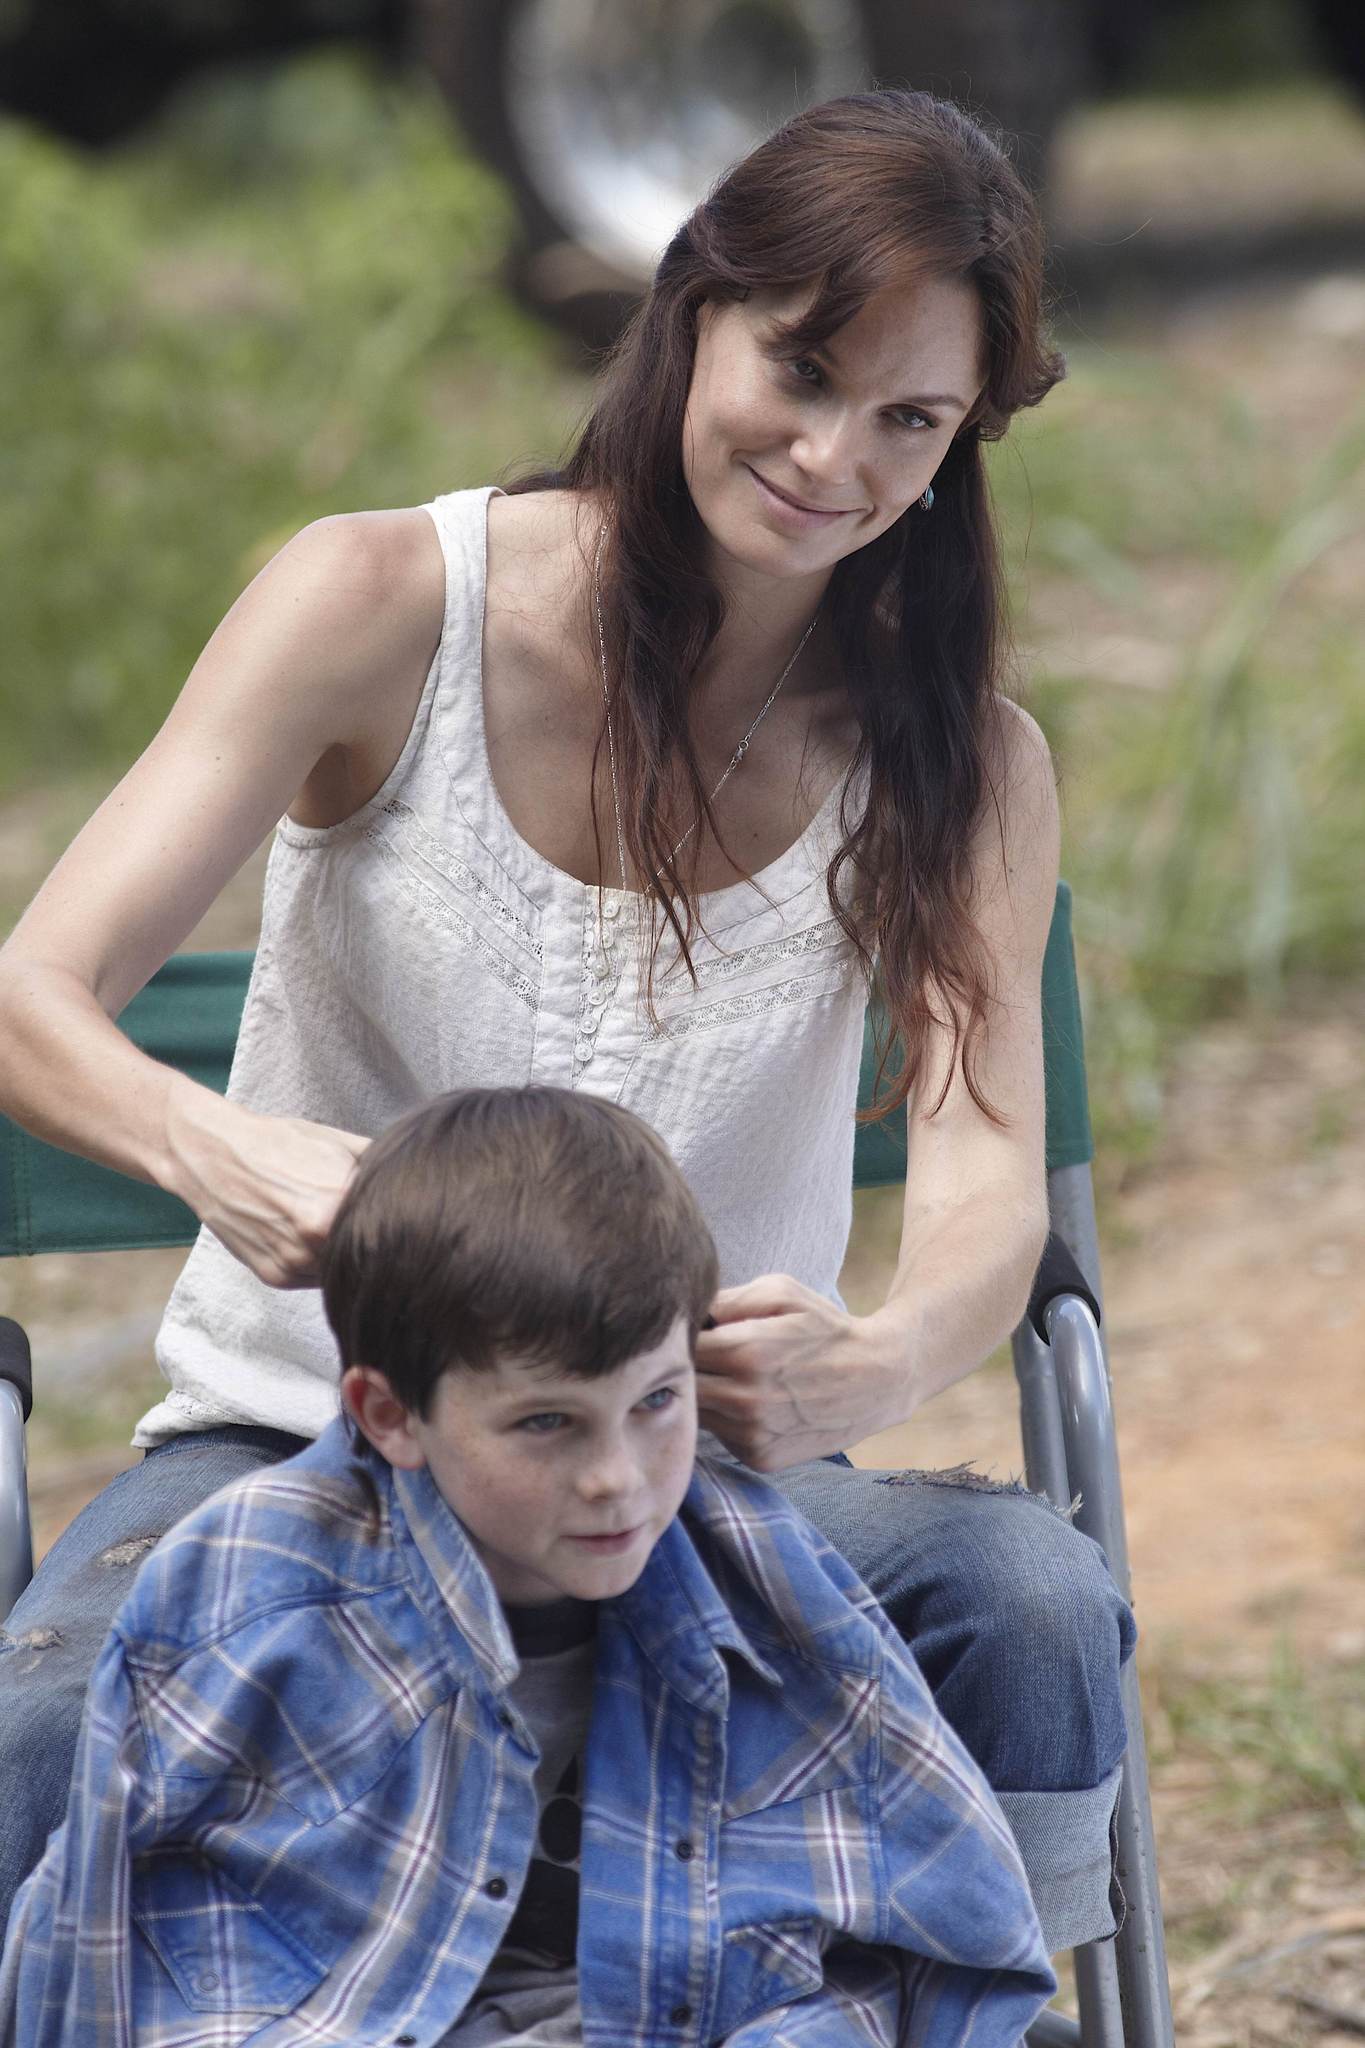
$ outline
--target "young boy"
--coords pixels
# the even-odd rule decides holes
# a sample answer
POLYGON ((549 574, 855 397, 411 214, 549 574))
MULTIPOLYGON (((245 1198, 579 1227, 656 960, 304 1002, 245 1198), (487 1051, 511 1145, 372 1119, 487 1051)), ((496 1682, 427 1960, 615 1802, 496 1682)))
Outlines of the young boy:
POLYGON ((93 1675, 67 1819, 15 1903, 0 1981, 4 2038, 26 2048, 365 2048, 556 2044, 851 2048, 893 2043, 1013 2048, 1054 1984, 1013 1840, 983 1778, 935 1708, 912 1660, 848 1566, 762 1480, 719 1453, 697 1463, 692 1347, 716 1287, 716 1255, 698 1209, 659 1139, 632 1114, 591 1096, 534 1087, 446 1095, 404 1118, 367 1151, 334 1226, 323 1295, 343 1361, 341 1419, 304 1453, 227 1489, 180 1524, 147 1560, 93 1675))

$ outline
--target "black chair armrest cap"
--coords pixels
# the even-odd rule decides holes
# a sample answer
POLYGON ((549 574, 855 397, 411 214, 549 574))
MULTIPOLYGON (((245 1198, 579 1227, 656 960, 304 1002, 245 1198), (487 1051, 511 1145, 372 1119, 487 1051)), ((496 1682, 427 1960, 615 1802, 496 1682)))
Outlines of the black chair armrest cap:
POLYGON ((0 1379, 12 1383, 20 1395, 24 1420, 28 1421, 32 1408, 32 1372, 29 1340, 22 1326, 11 1318, 0 1317, 0 1379))
POLYGON ((1050 1233, 1033 1285, 1027 1311, 1028 1318, 1042 1342, 1048 1341, 1044 1317, 1050 1303, 1062 1295, 1076 1295, 1089 1306, 1098 1324, 1102 1318, 1099 1303, 1066 1244, 1056 1233, 1050 1233))

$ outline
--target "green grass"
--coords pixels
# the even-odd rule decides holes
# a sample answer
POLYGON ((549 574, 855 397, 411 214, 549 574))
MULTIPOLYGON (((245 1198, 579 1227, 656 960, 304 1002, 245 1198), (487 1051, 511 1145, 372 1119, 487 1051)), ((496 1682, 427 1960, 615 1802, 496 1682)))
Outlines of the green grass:
MULTIPOLYGON (((0 794, 116 774, 155 729, 211 629, 250 576, 293 529, 328 511, 415 501, 562 448, 588 390, 559 343, 514 307, 498 282, 511 213, 496 183, 462 152, 435 94, 330 56, 200 87, 134 147, 91 161, 17 124, 0 125, 0 257, 7 283, 0 300, 0 608, 8 629, 0 683, 0 794)), ((1176 1043, 1207 1017, 1282 1004, 1309 982, 1358 973, 1365 956, 1365 702, 1358 651, 1361 622, 1325 592, 1321 569, 1365 529, 1365 418, 1340 421, 1333 445, 1306 456, 1296 418, 1252 401, 1233 370, 1202 370, 1154 348, 1086 337, 1073 348, 1070 378, 994 457, 1031 701, 1051 738, 1064 789, 1065 871, 1074 882, 1097 1133, 1109 1161, 1139 1159, 1160 1127, 1163 1081, 1176 1043), (1056 620, 1076 617, 1079 645, 1119 630, 1154 645, 1161 677, 1149 687, 1059 658, 1056 620)))
POLYGON ((1158 1775, 1165 1760, 1201 1758, 1211 1766, 1213 1805, 1237 1824, 1253 1827, 1289 1813, 1315 1813, 1323 1822, 1323 1837, 1365 1858, 1365 1662, 1306 1664, 1288 1641, 1281 1639, 1262 1671, 1250 1677, 1208 1670, 1166 1651, 1147 1680, 1149 1739, 1153 1769, 1158 1775))

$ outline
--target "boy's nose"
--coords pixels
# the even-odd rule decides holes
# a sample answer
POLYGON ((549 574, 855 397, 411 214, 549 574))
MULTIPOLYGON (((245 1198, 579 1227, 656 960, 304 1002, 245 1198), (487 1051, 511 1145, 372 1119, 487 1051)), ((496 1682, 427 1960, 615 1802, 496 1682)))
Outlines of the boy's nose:
POLYGON ((624 1443, 618 1443, 605 1448, 587 1462, 579 1478, 579 1492, 586 1501, 595 1501, 628 1497, 637 1489, 639 1475, 635 1461, 624 1443))

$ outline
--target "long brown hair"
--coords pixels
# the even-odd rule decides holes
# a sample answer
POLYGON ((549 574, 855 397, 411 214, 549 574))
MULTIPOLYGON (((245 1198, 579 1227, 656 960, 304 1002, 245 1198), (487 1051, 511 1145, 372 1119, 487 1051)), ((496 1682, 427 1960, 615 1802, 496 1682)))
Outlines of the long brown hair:
MULTIPOLYGON (((831 909, 856 947, 904 1054, 876 1113, 904 1102, 922 1066, 931 1025, 947 1023, 972 1098, 997 1121, 973 1074, 993 992, 971 908, 971 841, 989 801, 1001 806, 998 689, 1004 646, 1004 590, 981 444, 1002 434, 1015 410, 1039 402, 1063 371, 1043 332, 1042 230, 1035 202, 999 146, 956 106, 922 93, 890 88, 826 102, 796 116, 727 173, 669 243, 651 288, 607 362, 596 403, 566 464, 510 483, 513 492, 557 487, 599 494, 606 513, 600 592, 625 846, 658 905, 654 957, 666 921, 688 966, 697 919, 695 892, 670 864, 674 813, 664 799, 680 774, 699 821, 691 858, 708 828, 723 846, 687 727, 690 684, 724 617, 723 599, 705 570, 706 535, 683 478, 682 435, 702 301, 737 303, 754 291, 812 288, 808 308, 782 335, 794 355, 820 347, 881 288, 924 275, 970 284, 980 303, 986 366, 983 393, 937 470, 931 515, 911 511, 833 568, 825 604, 860 736, 840 819, 842 840, 828 870, 831 909), (866 767, 870 794, 862 816, 850 815, 849 793, 866 767)), ((595 795, 592 810, 600 860, 603 840, 595 795)))

